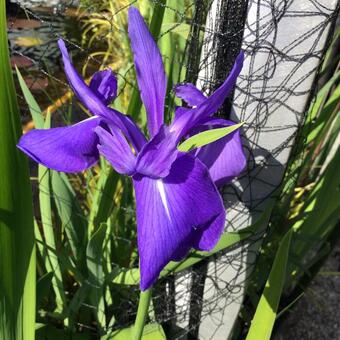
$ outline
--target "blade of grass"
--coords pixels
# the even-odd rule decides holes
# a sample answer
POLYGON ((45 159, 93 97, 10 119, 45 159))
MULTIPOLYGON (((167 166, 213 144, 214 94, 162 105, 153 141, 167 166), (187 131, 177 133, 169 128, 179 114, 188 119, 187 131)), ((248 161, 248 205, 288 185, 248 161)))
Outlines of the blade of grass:
MULTIPOLYGON (((63 286, 62 274, 59 263, 52 217, 51 201, 50 178, 50 170, 42 165, 38 165, 39 191, 39 198, 41 218, 43 233, 45 241, 46 252, 47 256, 45 260, 45 265, 48 272, 53 272, 54 274, 52 281, 52 285, 56 296, 56 313, 62 313, 66 302, 66 298, 63 286)), ((50 128, 50 116, 45 120, 44 128, 50 128)))
POLYGON ((96 319, 98 324, 100 333, 103 334, 105 330, 106 326, 106 320, 104 298, 104 288, 105 276, 103 268, 103 257, 104 241, 106 234, 106 224, 102 223, 98 229, 93 235, 88 244, 86 254, 87 265, 89 274, 88 283, 90 288, 89 297, 91 303, 95 308, 93 309, 95 314, 96 319))
POLYGON ((25 100, 28 106, 36 128, 38 128, 42 129, 44 126, 44 119, 41 113, 41 110, 38 104, 30 91, 21 74, 18 68, 16 66, 16 71, 21 89, 23 93, 25 100))
POLYGON ((66 233, 71 250, 79 271, 85 274, 86 273, 85 266, 85 257, 87 238, 85 218, 77 202, 78 202, 76 194, 70 184, 67 176, 63 173, 59 173, 55 171, 51 171, 51 184, 53 192, 53 196, 54 200, 62 226, 66 233))
POLYGON ((261 297, 251 324, 246 340, 269 340, 271 336, 272 331, 276 317, 280 299, 284 285, 289 252, 293 229, 290 229, 282 239, 274 259, 272 267, 262 295, 261 297))
POLYGON ((1 140, 0 159, 0 245, 1 252, 0 257, 0 338, 8 340, 34 340, 35 310, 35 261, 34 230, 32 204, 32 199, 27 158, 15 147, 21 134, 20 118, 15 89, 9 60, 6 13, 6 5, 4 0, 0 0, 0 102, 0 136, 1 140))
POLYGON ((106 222, 114 206, 114 201, 113 197, 116 190, 119 179, 119 175, 113 170, 111 166, 106 166, 106 162, 105 164, 101 169, 101 170, 98 182, 95 191, 93 200, 91 205, 91 209, 89 219, 88 234, 88 238, 97 229, 102 222, 106 222))
MULTIPOLYGON (((309 134, 308 134, 306 143, 308 144, 317 137, 320 131, 330 119, 330 114, 334 109, 339 102, 340 96, 340 86, 338 86, 334 92, 331 95, 323 107, 317 119, 313 125, 313 127, 309 134)), ((325 86, 329 84, 329 83, 332 84, 331 80, 325 86)), ((340 76, 340 71, 339 74, 340 76)))
MULTIPOLYGON (((339 189, 340 177, 338 168, 340 160, 340 150, 338 149, 323 175, 319 179, 312 191, 306 198, 306 202, 301 214, 300 218, 293 226, 294 230, 296 230, 299 236, 299 240, 294 243, 293 249, 294 253, 302 262, 305 255, 308 254, 310 249, 315 249, 315 242, 309 242, 311 236, 318 237, 321 241, 326 241, 327 237, 331 234, 338 221, 340 210, 340 193, 339 189)), ((298 272, 298 268, 293 268, 291 272, 298 272)))

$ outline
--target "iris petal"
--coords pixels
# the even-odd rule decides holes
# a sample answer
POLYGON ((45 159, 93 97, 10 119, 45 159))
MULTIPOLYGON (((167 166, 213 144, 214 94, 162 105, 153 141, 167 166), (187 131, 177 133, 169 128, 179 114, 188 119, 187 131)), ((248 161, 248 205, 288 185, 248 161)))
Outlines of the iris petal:
POLYGON ((184 114, 190 114, 191 110, 190 108, 178 106, 175 109, 175 121, 177 118, 178 120, 180 116, 184 114))
POLYGON ((17 146, 25 153, 37 162, 47 167, 58 171, 67 172, 77 172, 85 170, 97 162, 99 155, 97 148, 98 138, 94 130, 99 125, 100 121, 100 117, 93 117, 71 126, 47 129, 37 129, 29 132, 22 136, 17 146))
POLYGON ((238 77, 243 65, 244 55, 242 51, 236 59, 235 63, 229 75, 223 84, 211 95, 207 99, 203 101, 195 108, 191 110, 190 114, 183 114, 176 116, 172 124, 171 125, 170 130, 176 133, 178 139, 186 135, 189 130, 198 124, 203 120, 207 118, 216 112, 223 103, 226 98, 234 86, 238 77))
POLYGON ((185 84, 180 84, 175 86, 174 89, 176 96, 184 100, 188 105, 192 106, 196 106, 200 104, 207 99, 204 95, 200 90, 196 88, 196 86, 191 83, 183 83, 185 84))
POLYGON ((165 96, 167 83, 161 55, 158 48, 145 23, 143 18, 135 7, 129 7, 129 24, 128 31, 131 42, 131 46, 134 56, 134 60, 138 84, 140 91, 142 100, 145 106, 148 117, 148 128, 151 136, 153 136, 157 133, 163 122, 165 96))
POLYGON ((89 87, 95 94, 104 104, 106 106, 110 104, 117 95, 117 80, 111 69, 104 69, 106 70, 99 71, 94 74, 90 82, 89 87))
POLYGON ((102 101, 84 81, 80 76, 72 64, 67 50, 65 44, 62 39, 58 39, 58 44, 62 54, 65 72, 70 85, 77 97, 92 114, 103 117, 111 123, 116 125, 129 139, 133 143, 135 148, 138 150, 145 144, 146 140, 144 136, 134 122, 129 117, 124 115, 118 111, 107 107, 102 101))
POLYGON ((140 259, 141 281, 141 289, 144 290, 150 287, 157 279, 160 272, 169 261, 182 259, 192 247, 198 247, 199 249, 210 250, 214 247, 223 232, 225 213, 221 197, 212 181, 206 168, 200 161, 187 154, 181 156, 174 162, 168 177, 156 180, 143 176, 134 176, 134 186, 136 195, 137 215, 138 246, 140 259))
POLYGON ((69 83, 73 91, 78 98, 91 113, 95 115, 105 116, 106 106, 89 87, 82 78, 72 64, 67 50, 64 42, 61 38, 58 41, 59 48, 62 54, 64 66, 65 73, 69 83))
POLYGON ((113 126, 110 127, 110 132, 99 126, 95 130, 100 140, 100 144, 98 145, 98 149, 103 156, 111 163, 113 167, 118 173, 123 174, 132 175, 135 171, 136 162, 136 158, 133 153, 128 143, 125 138, 121 132, 117 127, 113 126))
POLYGON ((163 125, 160 129, 158 133, 143 147, 138 156, 137 163, 137 167, 136 171, 141 174, 148 176, 152 178, 163 178, 168 176, 171 167, 173 163, 177 157, 179 153, 177 150, 177 142, 174 133, 170 133, 168 127, 163 125))
MULTIPOLYGON (((240 174, 246 165, 246 158, 243 149, 239 129, 216 141, 194 151, 196 157, 198 157, 207 167, 212 178, 217 186, 221 186, 229 182, 240 174)), ((194 134, 210 129, 208 128, 219 128, 233 125, 236 123, 222 119, 210 119, 205 123, 198 126, 189 133, 194 134)))

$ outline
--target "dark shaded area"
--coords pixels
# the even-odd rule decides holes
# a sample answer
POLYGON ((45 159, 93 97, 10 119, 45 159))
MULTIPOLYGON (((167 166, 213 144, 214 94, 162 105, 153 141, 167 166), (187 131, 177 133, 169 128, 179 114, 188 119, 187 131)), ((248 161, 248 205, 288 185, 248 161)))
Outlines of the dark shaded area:
POLYGON ((212 2, 211 0, 195 0, 195 8, 194 15, 192 21, 191 30, 189 36, 189 41, 187 49, 188 56, 186 78, 186 82, 195 84, 197 80, 200 68, 201 52, 203 40, 200 36, 201 32, 205 32, 202 27, 205 24, 209 8, 212 2))
MULTIPOLYGON (((247 15, 248 0, 223 0, 220 5, 220 11, 215 30, 219 32, 216 39, 217 51, 216 61, 214 73, 214 81, 215 85, 213 89, 214 90, 222 84, 230 72, 232 68, 236 58, 240 51, 243 38, 244 26, 247 15)), ((230 112, 232 105, 233 91, 218 112, 217 115, 224 118, 229 118, 230 112)))
POLYGON ((298 301, 288 312, 284 320, 279 320, 279 325, 273 337, 273 340, 283 340, 300 339, 317 340, 322 339, 335 340, 340 339, 340 311, 339 307, 340 285, 340 245, 339 241, 329 256, 327 253, 327 260, 318 273, 310 285, 305 291, 305 293, 298 301))

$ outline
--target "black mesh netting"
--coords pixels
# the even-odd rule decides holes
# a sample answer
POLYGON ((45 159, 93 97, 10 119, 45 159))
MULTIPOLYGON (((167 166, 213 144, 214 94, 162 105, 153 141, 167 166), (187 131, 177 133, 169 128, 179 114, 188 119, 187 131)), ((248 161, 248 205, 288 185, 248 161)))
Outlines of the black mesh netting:
MULTIPOLYGON (((227 213, 226 230, 238 230, 252 224, 264 210, 266 202, 277 195, 275 191, 280 185, 291 150, 299 137, 298 131, 305 118, 306 108, 313 97, 316 77, 338 15, 339 5, 335 0, 268 0, 264 1, 244 0, 192 1, 184 0, 180 7, 172 1, 152 1, 155 5, 164 7, 174 21, 161 30, 159 41, 166 35, 171 34, 183 23, 189 36, 183 47, 184 55, 174 56, 173 77, 179 79, 182 72, 186 81, 195 83, 208 94, 219 86, 229 72, 240 49, 245 50, 245 64, 235 90, 217 115, 243 122, 243 141, 248 160, 246 169, 238 179, 223 189, 227 213)), ((78 68, 87 78, 102 65, 110 65, 118 75, 121 105, 126 107, 125 88, 130 95, 134 86, 132 62, 125 63, 129 52, 121 48, 119 39, 124 39, 127 7, 138 4, 142 8, 147 1, 118 1, 114 3, 84 0, 80 4, 70 1, 33 1, 8 3, 8 26, 13 65, 18 65, 34 95, 43 109, 49 107, 54 125, 81 119, 84 114, 72 99, 62 70, 56 39, 61 36, 66 41, 78 68)), ((259 243, 265 232, 264 228, 254 236, 236 247, 223 251, 185 271, 160 280, 154 289, 150 318, 162 324, 165 330, 175 339, 187 334, 190 338, 211 339, 224 339, 230 330, 241 304, 245 286, 257 257, 259 243)), ((105 304, 106 315, 114 316, 114 321, 107 320, 107 327, 112 330, 132 324, 136 313, 137 288, 123 287, 116 292, 111 305, 105 304)), ((78 193, 80 200, 86 201, 87 186, 93 190, 90 181, 79 176, 72 179, 81 188, 78 193)), ((27 106, 18 90, 24 128, 29 129, 31 124, 27 106)), ((80 318, 76 325, 78 329, 89 329, 96 335, 97 325, 80 318)), ((98 308, 84 299, 82 303, 82 313, 98 308)), ((122 204, 120 209, 127 215, 133 216, 133 211, 122 204)), ((167 102, 169 112, 175 107, 171 97, 167 102)), ((145 4, 145 14, 149 15, 149 7, 145 4)), ((35 170, 32 165, 32 177, 34 182, 35 170)), ((170 51, 176 55, 176 46, 170 51)), ((122 237, 127 244, 132 241, 122 237)))

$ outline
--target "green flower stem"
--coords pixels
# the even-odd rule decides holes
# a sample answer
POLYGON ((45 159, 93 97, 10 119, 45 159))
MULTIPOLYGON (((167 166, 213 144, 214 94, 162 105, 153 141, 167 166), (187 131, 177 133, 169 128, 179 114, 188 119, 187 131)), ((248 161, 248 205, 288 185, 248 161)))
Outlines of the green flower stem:
POLYGON ((147 290, 143 292, 143 291, 140 292, 140 296, 137 313, 135 322, 134 331, 134 340, 140 340, 142 337, 144 327, 148 313, 152 292, 151 288, 147 290))

